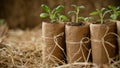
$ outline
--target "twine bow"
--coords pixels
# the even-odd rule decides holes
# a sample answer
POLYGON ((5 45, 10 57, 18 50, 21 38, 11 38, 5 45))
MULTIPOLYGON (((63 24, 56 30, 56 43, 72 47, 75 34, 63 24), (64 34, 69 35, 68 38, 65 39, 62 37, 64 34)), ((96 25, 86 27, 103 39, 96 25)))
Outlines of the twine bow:
POLYGON ((105 46, 105 43, 114 48, 116 48, 114 45, 107 41, 105 41, 105 37, 109 35, 113 35, 119 38, 117 39, 120 39, 120 38, 117 34, 113 32, 109 32, 109 28, 110 29, 106 24, 106 28, 107 26, 105 33, 101 39, 102 40, 90 40, 96 42, 101 42, 104 49, 106 53, 109 63, 109 65, 111 60, 112 62, 112 59, 111 59, 107 49, 105 46))
MULTIPOLYGON (((85 62, 88 62, 88 60, 90 56, 91 48, 90 50, 86 47, 87 46, 83 44, 91 42, 90 41, 90 39, 88 37, 84 37, 78 42, 65 41, 67 42, 65 43, 74 44, 79 44, 80 46, 79 50, 76 52, 70 60, 73 59, 81 50, 83 58, 85 62), (89 50, 89 53, 86 59, 85 54, 82 47, 84 47, 88 52, 89 50), (88 41, 83 41, 86 39, 88 41)), ((76 60, 76 61, 80 60, 82 57, 81 57, 76 60)))
MULTIPOLYGON (((65 56, 66 58, 66 55, 63 48, 59 45, 58 40, 59 37, 64 36, 64 32, 61 33, 53 37, 48 37, 42 36, 43 39, 50 39, 54 41, 55 45, 52 50, 50 54, 47 56, 45 57, 49 59, 47 60, 52 60, 53 62, 55 61, 50 58, 51 57, 52 57, 61 62, 60 59, 59 59, 53 55, 52 54, 54 51, 56 47, 60 48, 65 56)), ((49 52, 48 49, 47 51, 49 52)))

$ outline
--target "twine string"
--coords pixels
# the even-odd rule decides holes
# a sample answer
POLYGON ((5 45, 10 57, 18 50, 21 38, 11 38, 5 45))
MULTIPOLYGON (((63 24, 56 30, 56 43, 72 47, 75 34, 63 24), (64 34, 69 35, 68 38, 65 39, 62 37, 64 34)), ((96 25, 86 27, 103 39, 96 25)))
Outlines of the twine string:
MULTIPOLYGON (((90 56, 91 50, 90 48, 90 51, 85 45, 85 43, 89 43, 91 41, 97 42, 101 42, 104 49, 106 53, 106 55, 108 59, 109 62, 109 64, 111 59, 107 49, 105 45, 105 43, 112 47, 112 48, 116 48, 116 46, 115 46, 109 42, 105 40, 105 37, 109 35, 113 35, 117 37, 119 41, 120 39, 120 35, 119 37, 116 33, 112 32, 109 32, 110 28, 106 25, 106 29, 105 33, 101 39, 102 40, 93 40, 88 37, 84 37, 78 42, 65 41, 67 42, 65 43, 72 44, 79 44, 80 46, 78 51, 74 54, 72 58, 74 58, 81 50, 83 58, 85 61, 86 62, 87 62, 90 56), (90 52, 89 53, 86 59, 85 57, 85 53, 84 55, 83 47, 88 51, 90 52), (83 40, 87 39, 87 41, 85 41, 83 40)), ((52 54, 54 51, 56 47, 56 46, 60 48, 63 52, 65 56, 66 57, 67 57, 65 53, 63 48, 58 44, 58 37, 65 35, 63 34, 65 33, 61 33, 57 35, 52 38, 48 37, 41 36, 43 37, 41 38, 47 39, 51 39, 55 41, 53 42, 57 45, 55 46, 54 46, 53 50, 52 50, 50 55, 52 55, 52 54)), ((78 60, 82 59, 80 58, 82 57, 78 58, 78 60)), ((50 57, 50 56, 49 55, 49 57, 50 57)))
MULTIPOLYGON (((120 40, 120 36, 117 35, 116 33, 113 32, 109 32, 110 29, 109 26, 106 25, 106 30, 105 33, 101 39, 101 40, 93 40, 87 37, 82 38, 82 40, 80 42, 69 42, 67 41, 67 43, 69 43, 69 44, 80 44, 80 47, 79 50, 74 54, 73 59, 76 54, 79 53, 80 49, 82 51, 82 54, 85 61, 88 61, 88 57, 87 60, 85 59, 85 56, 83 50, 82 50, 81 44, 83 46, 84 43, 88 43, 90 40, 95 42, 101 42, 102 43, 102 45, 106 53, 110 65, 110 60, 111 60, 109 53, 108 52, 107 48, 106 49, 105 43, 112 47, 112 48, 116 48, 117 47, 112 44, 113 44, 107 41, 105 39, 106 36, 108 36, 108 35, 113 35, 116 36, 118 38, 118 40, 120 40), (83 42, 84 39, 87 39, 88 40, 83 42)), ((84 47, 86 50, 90 50, 85 46, 84 47)), ((88 56, 89 57, 89 56, 88 56)))
MULTIPOLYGON (((90 50, 86 47, 85 43, 89 43, 90 41, 91 40, 87 37, 83 37, 79 42, 74 42, 66 41, 66 43, 71 44, 79 44, 79 46, 80 46, 78 51, 70 58, 70 61, 81 51, 84 61, 87 62, 88 61, 86 57, 85 58, 85 54, 83 50, 83 46, 88 52, 90 50), (88 41, 83 41, 86 40, 88 41)), ((76 60, 77 61, 78 61, 83 58, 81 57, 76 60)), ((89 56, 88 55, 88 57, 89 57, 89 56)))
POLYGON ((105 43, 112 47, 112 48, 116 48, 116 46, 109 42, 105 40, 105 37, 109 35, 113 35, 117 37, 119 39, 120 39, 120 35, 119 37, 116 33, 112 32, 109 32, 110 29, 109 26, 106 25, 106 29, 105 33, 101 39, 102 40, 90 40, 96 42, 101 42, 104 49, 106 53, 107 58, 110 65, 110 63, 111 59, 107 49, 105 43))
MULTIPOLYGON (((61 49, 65 57, 67 57, 65 53, 63 48, 59 45, 58 40, 59 37, 64 36, 64 32, 61 33, 53 37, 48 37, 42 36, 43 39, 50 39, 54 41, 55 45, 49 55, 44 58, 47 58, 47 60, 51 60, 51 56, 52 57, 54 58, 55 56, 53 57, 52 55, 56 48, 57 47, 61 49)), ((58 60, 59 59, 60 60, 59 58, 55 57, 57 58, 56 60, 58 60)), ((48 50, 48 52, 49 52, 49 51, 48 50)))

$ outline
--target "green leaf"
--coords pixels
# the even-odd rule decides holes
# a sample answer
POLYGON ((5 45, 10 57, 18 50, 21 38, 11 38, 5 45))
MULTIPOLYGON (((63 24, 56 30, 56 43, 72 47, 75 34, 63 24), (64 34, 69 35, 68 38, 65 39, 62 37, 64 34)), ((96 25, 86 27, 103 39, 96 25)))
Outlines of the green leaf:
POLYGON ((91 12, 90 15, 96 15, 100 13, 101 12, 95 11, 93 12, 91 12))
POLYGON ((76 11, 69 11, 68 14, 76 14, 76 11))
POLYGON ((41 5, 42 9, 45 9, 43 10, 49 13, 51 12, 51 10, 47 5, 43 4, 41 5))
POLYGON ((67 21, 69 19, 64 15, 60 15, 61 20, 63 21, 67 21))
POLYGON ((73 7, 77 9, 77 8, 81 9, 86 7, 82 6, 79 6, 72 4, 74 5, 70 5, 73 7))
POLYGON ((41 13, 40 16, 41 18, 45 18, 49 16, 49 14, 47 13, 41 13))
POLYGON ((66 19, 68 18, 64 15, 60 15, 60 18, 65 19, 66 19))
POLYGON ((116 18, 118 17, 114 14, 113 13, 110 17, 114 20, 118 19, 116 18))
POLYGON ((104 17, 106 14, 111 12, 111 10, 108 10, 104 12, 103 15, 104 17))
POLYGON ((107 8, 102 8, 101 11, 103 11, 107 8))
POLYGON ((78 17, 79 20, 83 20, 84 22, 84 17, 78 17))
POLYGON ((57 16, 54 14, 50 14, 50 17, 49 17, 52 23, 59 22, 57 20, 57 16))
POLYGON ((109 5, 108 8, 111 8, 113 6, 109 5))
POLYGON ((51 20, 55 20, 56 18, 57 17, 53 14, 51 14, 50 17, 51 20))
POLYGON ((117 18, 120 14, 120 7, 110 6, 112 5, 108 6, 109 10, 111 10, 110 15, 111 13, 110 17, 111 19, 116 20, 117 18))
POLYGON ((78 6, 80 9, 85 8, 85 6, 78 6))
POLYGON ((118 14, 120 14, 120 11, 118 11, 118 14))
POLYGON ((92 17, 87 17, 83 20, 85 21, 89 21, 93 19, 92 17))
POLYGON ((116 10, 119 10, 120 8, 120 7, 117 7, 116 10))
POLYGON ((59 6, 55 8, 56 13, 57 12, 61 12, 64 8, 64 6, 63 5, 59 5, 59 6))
POLYGON ((108 7, 109 9, 116 10, 116 7, 114 6, 109 5, 108 7))
POLYGON ((73 4, 70 6, 77 8, 77 5, 73 4))
POLYGON ((107 7, 111 9, 114 7, 110 5, 107 7))

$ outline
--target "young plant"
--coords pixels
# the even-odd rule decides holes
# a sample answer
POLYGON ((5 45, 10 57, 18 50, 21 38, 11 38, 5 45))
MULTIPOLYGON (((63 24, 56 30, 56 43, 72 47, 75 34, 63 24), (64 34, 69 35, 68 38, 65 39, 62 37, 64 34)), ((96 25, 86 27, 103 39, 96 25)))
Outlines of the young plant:
POLYGON ((110 14, 112 14, 110 16, 111 20, 114 20, 112 21, 116 20, 117 20, 117 19, 120 14, 120 7, 117 7, 109 5, 108 7, 109 9, 107 10, 111 10, 110 14))
POLYGON ((100 19, 99 20, 102 25, 104 23, 104 19, 105 15, 111 11, 112 10, 106 10, 106 8, 103 8, 99 10, 97 8, 96 11, 90 13, 90 15, 99 15, 100 19))
POLYGON ((4 21, 4 19, 0 19, 0 24, 4 24, 5 19, 4 21))
POLYGON ((42 9, 47 13, 41 13, 40 16, 42 18, 49 18, 51 21, 51 23, 60 22, 68 20, 66 19, 68 18, 64 15, 61 15, 60 13, 64 8, 64 6, 62 5, 60 5, 53 9, 53 10, 48 7, 47 5, 43 4, 41 5, 42 9))
POLYGON ((86 7, 82 6, 73 5, 71 6, 75 8, 75 11, 69 11, 68 14, 74 14, 75 16, 75 23, 78 23, 79 21, 79 17, 80 9, 82 9, 86 7))

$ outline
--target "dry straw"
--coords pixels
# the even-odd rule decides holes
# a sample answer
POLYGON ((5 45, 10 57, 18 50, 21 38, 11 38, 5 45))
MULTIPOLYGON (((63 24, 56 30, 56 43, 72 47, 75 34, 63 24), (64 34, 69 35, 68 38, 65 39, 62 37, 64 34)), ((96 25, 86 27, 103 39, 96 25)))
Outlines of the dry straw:
MULTIPOLYGON (((41 45, 42 47, 41 43, 42 43, 40 36, 42 36, 37 34, 41 33, 39 29, 37 30, 32 31, 28 30, 24 31, 20 30, 9 30, 8 33, 7 37, 6 35, 0 38, 0 43, 4 45, 6 47, 0 48, 0 67, 3 68, 52 68, 55 66, 51 64, 50 64, 46 62, 47 63, 43 63, 42 56, 42 50, 41 45)), ((92 67, 95 68, 100 67, 96 65, 96 64, 88 62, 74 62, 76 63, 66 64, 64 63, 62 66, 58 65, 57 64, 55 68, 71 68, 69 67, 76 68, 80 68, 82 65, 82 68, 88 68, 92 67)), ((120 66, 120 60, 118 55, 117 57, 111 58, 110 59, 110 63, 109 68, 119 68, 120 66)), ((113 33, 107 33, 107 35, 111 34, 119 37, 117 34, 113 33)), ((91 50, 89 50, 89 55, 91 52, 91 50)))

